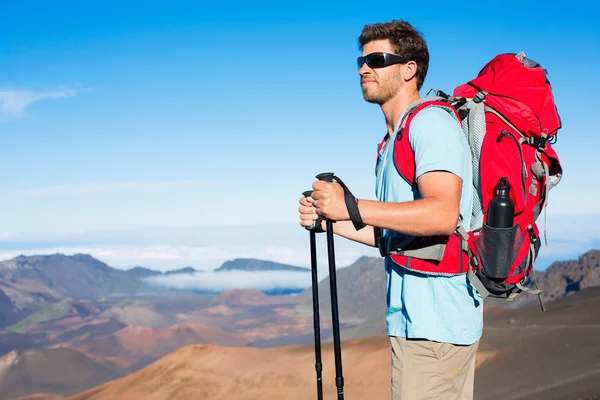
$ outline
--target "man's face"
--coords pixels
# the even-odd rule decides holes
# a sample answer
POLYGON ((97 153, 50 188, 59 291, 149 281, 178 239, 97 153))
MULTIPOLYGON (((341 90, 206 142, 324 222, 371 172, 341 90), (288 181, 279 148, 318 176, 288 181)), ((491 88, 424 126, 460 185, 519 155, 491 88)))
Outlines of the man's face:
MULTIPOLYGON (((364 99, 368 102, 381 105, 389 101, 397 95, 403 83, 402 76, 402 70, 403 66, 400 64, 396 64, 381 68, 370 68, 365 62, 358 70, 364 99)), ((362 56, 375 52, 394 53, 394 49, 388 39, 369 42, 363 48, 362 56)))

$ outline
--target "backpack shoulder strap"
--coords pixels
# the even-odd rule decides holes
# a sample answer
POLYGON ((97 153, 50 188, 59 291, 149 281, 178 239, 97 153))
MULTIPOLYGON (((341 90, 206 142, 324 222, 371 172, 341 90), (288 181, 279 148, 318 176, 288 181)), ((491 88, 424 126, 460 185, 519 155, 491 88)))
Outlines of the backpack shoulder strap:
POLYGON ((414 104, 410 105, 399 124, 395 138, 393 157, 395 166, 397 171, 404 180, 412 186, 416 186, 416 179, 415 174, 416 170, 414 150, 412 148, 409 138, 409 131, 410 125, 414 117, 421 111, 429 107, 439 107, 444 109, 450 113, 454 114, 457 120, 461 121, 455 108, 450 105, 449 102, 440 97, 432 97, 423 99, 414 104))

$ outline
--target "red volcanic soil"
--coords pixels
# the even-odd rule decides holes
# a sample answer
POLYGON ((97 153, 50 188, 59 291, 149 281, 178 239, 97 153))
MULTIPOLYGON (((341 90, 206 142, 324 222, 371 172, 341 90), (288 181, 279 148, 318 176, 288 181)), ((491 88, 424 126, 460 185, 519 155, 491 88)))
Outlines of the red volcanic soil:
POLYGON ((131 365, 143 362, 153 361, 182 346, 194 344, 217 343, 228 345, 241 345, 245 342, 240 339, 217 328, 199 323, 193 322, 187 322, 167 328, 153 328, 137 326, 126 327, 110 335, 94 339, 88 342, 80 344, 77 347, 87 352, 106 358, 118 357, 122 361, 129 360, 131 365))
MULTIPOLYGON (((242 398, 246 400, 303 400, 316 397, 316 380, 314 368, 314 350, 312 346, 296 346, 260 349, 254 348, 231 348, 212 345, 183 347, 141 370, 128 376, 86 391, 69 399, 74 400, 144 399, 151 400, 186 400, 190 399, 219 400, 242 398)), ((390 399, 390 354, 389 339, 384 336, 346 341, 342 343, 345 381, 344 389, 348 399, 390 399)), ((325 398, 335 398, 335 373, 332 346, 330 342, 322 347, 324 394, 325 398)), ((481 353, 477 362, 482 363, 495 353, 481 353)))
MULTIPOLYGON (((600 396, 600 387, 600 288, 589 288, 568 297, 548 303, 546 312, 541 312, 537 306, 519 309, 490 308, 485 317, 486 323, 477 358, 475 389, 475 399, 537 400, 594 399, 600 396)), ((103 400, 127 398, 141 398, 151 400, 185 400, 195 398, 206 400, 220 400, 242 398, 246 400, 268 400, 273 399, 302 400, 316 397, 314 362, 314 349, 312 345, 270 348, 226 347, 211 345, 195 345, 182 348, 130 375, 96 387, 70 398, 74 400, 103 400)), ((353 400, 390 399, 390 351, 387 335, 342 341, 345 394, 353 400)), ((324 399, 335 398, 335 372, 332 346, 330 342, 323 344, 323 364, 324 399)))
POLYGON ((114 334, 123 348, 134 354, 151 354, 159 351, 166 346, 173 347, 173 344, 178 344, 175 348, 183 345, 209 343, 236 344, 240 342, 237 338, 224 332, 218 328, 194 322, 186 322, 186 323, 167 328, 153 328, 133 326, 122 329, 114 334))

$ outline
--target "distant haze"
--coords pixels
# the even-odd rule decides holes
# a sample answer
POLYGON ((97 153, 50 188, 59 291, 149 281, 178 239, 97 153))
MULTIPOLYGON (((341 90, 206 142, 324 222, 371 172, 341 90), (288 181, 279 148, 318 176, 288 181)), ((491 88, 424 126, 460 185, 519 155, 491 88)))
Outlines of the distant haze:
MULTIPOLYGON (((0 235, 0 261, 22 255, 50 254, 61 253, 67 255, 82 253, 89 254, 116 268, 127 269, 139 265, 161 271, 165 271, 190 266, 198 270, 212 271, 228 260, 239 258, 252 258, 305 267, 310 267, 309 233, 296 223, 282 224, 201 226, 179 227, 158 227, 143 229, 98 231, 64 234, 46 234, 40 233, 0 235)), ((550 210, 546 221, 548 245, 542 244, 536 269, 544 269, 556 260, 570 259, 600 245, 600 214, 564 216, 556 216, 550 210)), ((362 256, 380 257, 378 250, 336 236, 335 245, 336 263, 338 267, 348 266, 362 256)), ((325 234, 317 234, 319 269, 327 274, 327 251, 325 234)), ((538 220, 543 241, 544 215, 538 220)))
POLYGON ((305 289, 311 285, 311 274, 307 272, 277 271, 226 271, 220 272, 201 273, 177 275, 159 276, 144 278, 147 282, 174 289, 189 289, 201 291, 210 291, 217 292, 232 289, 237 289, 241 288, 246 289, 268 290, 283 289, 305 289))

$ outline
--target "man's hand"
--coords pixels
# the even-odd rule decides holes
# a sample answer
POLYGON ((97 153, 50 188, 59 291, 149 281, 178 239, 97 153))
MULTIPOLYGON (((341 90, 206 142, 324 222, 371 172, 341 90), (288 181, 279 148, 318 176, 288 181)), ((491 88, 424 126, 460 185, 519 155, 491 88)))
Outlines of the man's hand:
POLYGON ((346 205, 342 186, 337 183, 318 180, 312 186, 314 191, 311 196, 315 201, 314 206, 317 214, 334 221, 345 221, 350 219, 346 205))
MULTIPOLYGON (((304 227, 310 227, 313 223, 318 217, 317 212, 316 214, 316 209, 313 205, 314 199, 310 196, 307 197, 303 196, 299 199, 300 207, 297 209, 300 213, 300 225, 304 227)), ((325 226, 322 226, 324 231, 325 226)))
MULTIPOLYGON (((313 191, 311 196, 304 196, 299 199, 300 206, 298 210, 300 213, 300 225, 305 228, 311 226, 320 214, 335 221, 333 225, 333 232, 336 234, 351 240, 370 246, 376 247, 373 226, 367 226, 359 231, 356 230, 349 218, 345 204, 343 188, 338 183, 330 183, 323 181, 318 181, 313 184, 313 191), (331 209, 341 209, 347 220, 334 219, 337 215, 330 213, 331 209), (322 204, 325 204, 325 212, 322 208, 322 204), (317 199, 316 207, 313 205, 317 199), (318 207, 321 211, 316 211, 318 207)), ((326 232, 326 226, 325 221, 321 221, 321 229, 326 232)))

